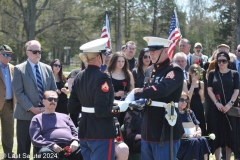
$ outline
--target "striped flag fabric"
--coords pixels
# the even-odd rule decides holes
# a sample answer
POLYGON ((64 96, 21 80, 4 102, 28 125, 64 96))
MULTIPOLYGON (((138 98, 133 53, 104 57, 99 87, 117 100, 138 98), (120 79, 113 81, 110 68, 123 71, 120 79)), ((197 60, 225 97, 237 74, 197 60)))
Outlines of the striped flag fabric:
POLYGON ((168 39, 172 41, 173 42, 169 45, 168 52, 168 56, 171 60, 172 59, 174 55, 174 51, 176 47, 178 42, 181 38, 181 34, 180 29, 178 24, 178 20, 176 12, 176 10, 174 10, 174 12, 172 16, 172 20, 171 22, 169 34, 168 39))
POLYGON ((109 39, 107 43, 107 47, 111 49, 112 49, 111 39, 110 34, 110 27, 108 15, 108 10, 106 10, 106 14, 102 30, 101 37, 102 38, 108 38, 109 39))

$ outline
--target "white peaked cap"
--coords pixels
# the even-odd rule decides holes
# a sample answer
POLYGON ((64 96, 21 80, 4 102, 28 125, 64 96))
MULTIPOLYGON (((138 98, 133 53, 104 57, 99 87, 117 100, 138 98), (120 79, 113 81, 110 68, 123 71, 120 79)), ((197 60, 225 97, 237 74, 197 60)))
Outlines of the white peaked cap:
POLYGON ((144 40, 148 43, 148 47, 154 46, 169 47, 170 43, 172 43, 172 41, 167 39, 156 37, 152 37, 148 36, 150 37, 143 37, 144 40))
POLYGON ((79 47, 81 48, 78 48, 84 52, 89 52, 93 53, 96 52, 98 53, 102 51, 102 50, 106 50, 108 39, 109 38, 99 38, 101 39, 97 39, 86 43, 79 47))

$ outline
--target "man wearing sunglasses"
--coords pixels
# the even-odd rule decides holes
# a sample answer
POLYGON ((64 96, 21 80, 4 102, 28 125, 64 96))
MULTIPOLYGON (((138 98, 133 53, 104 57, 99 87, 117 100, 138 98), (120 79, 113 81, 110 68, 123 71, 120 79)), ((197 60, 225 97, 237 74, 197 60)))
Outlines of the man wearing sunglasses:
POLYGON ((22 155, 30 153, 31 141, 29 134, 29 127, 32 117, 37 114, 44 112, 44 106, 42 102, 43 96, 44 91, 48 90, 52 90, 57 91, 56 85, 52 71, 50 66, 40 62, 42 51, 41 45, 37 40, 32 40, 27 42, 25 46, 26 48, 26 54, 28 58, 26 61, 14 67, 14 72, 13 81, 12 83, 15 95, 16 95, 17 103, 15 111, 14 116, 17 120, 17 152, 21 157, 18 159, 24 159, 22 155))
POLYGON ((32 118, 29 131, 30 133, 31 139, 36 151, 38 152, 38 155, 50 155, 49 158, 54 158, 50 160, 60 158, 58 159, 64 158, 67 160, 82 160, 80 151, 80 147, 78 137, 78 133, 74 124, 69 116, 61 113, 55 112, 58 100, 58 94, 54 91, 45 91, 43 95, 43 99, 42 101, 45 107, 45 111, 41 114, 36 115, 32 118), (69 146, 71 150, 71 154, 68 156, 64 156, 63 147, 69 146))
POLYGON ((141 158, 144 160, 148 160, 152 159, 159 160, 163 159, 165 160, 176 159, 176 155, 180 144, 180 139, 184 132, 181 120, 179 119, 177 106, 171 105, 171 112, 164 110, 168 108, 170 102, 178 103, 182 91, 184 78, 182 69, 177 65, 171 63, 168 54, 168 48, 171 41, 166 39, 155 37, 144 37, 143 39, 148 43, 148 47, 150 51, 150 57, 154 65, 150 67, 146 70, 146 77, 150 78, 146 83, 144 89, 135 89, 135 99, 148 99, 148 103, 146 104, 144 112, 144 116, 142 124, 142 129, 141 158), (175 115, 173 120, 175 123, 170 126, 171 122, 166 118, 170 113, 175 115), (172 140, 172 143, 168 142, 172 140), (172 136, 169 135, 172 133, 172 136))
POLYGON ((14 93, 13 93, 11 81, 12 81, 14 67, 13 65, 9 63, 11 59, 13 52, 11 48, 7 45, 2 45, 0 48, 0 114, 2 133, 2 143, 4 154, 7 155, 6 159, 11 158, 12 156, 13 143, 14 127, 13 110, 14 112, 15 100, 14 93))

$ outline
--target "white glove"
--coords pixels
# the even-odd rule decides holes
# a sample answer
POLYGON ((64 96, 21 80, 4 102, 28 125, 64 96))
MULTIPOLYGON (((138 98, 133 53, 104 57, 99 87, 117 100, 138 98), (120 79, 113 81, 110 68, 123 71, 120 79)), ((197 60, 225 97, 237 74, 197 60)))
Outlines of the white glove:
POLYGON ((134 91, 133 89, 130 93, 129 95, 128 93, 128 95, 125 99, 126 102, 131 102, 135 100, 134 91))
POLYGON ((119 104, 118 105, 120 109, 120 112, 125 112, 127 109, 129 105, 129 102, 121 101, 117 103, 119 104))

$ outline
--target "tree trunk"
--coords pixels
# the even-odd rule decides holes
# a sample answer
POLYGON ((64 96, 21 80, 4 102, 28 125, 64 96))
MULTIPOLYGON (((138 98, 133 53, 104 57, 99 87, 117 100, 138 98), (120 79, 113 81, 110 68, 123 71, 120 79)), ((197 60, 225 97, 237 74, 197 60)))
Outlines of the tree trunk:
POLYGON ((24 26, 27 36, 27 41, 35 39, 35 33, 36 17, 36 4, 38 0, 28 0, 27 2, 27 6, 23 13, 24 15, 24 25, 25 27, 24 26))
POLYGON ((236 39, 237 37, 237 44, 240 44, 240 1, 238 0, 236 0, 237 15, 236 28, 236 33, 237 31, 236 37, 237 35, 236 39))
POLYGON ((128 31, 128 13, 127 4, 128 0, 125 0, 124 7, 125 17, 124 21, 125 20, 124 34, 125 36, 124 35, 125 39, 125 44, 128 38, 128 33, 127 35, 128 31))
POLYGON ((154 9, 153 14, 153 23, 152 32, 152 36, 156 36, 157 32, 157 8, 158 4, 157 6, 157 0, 155 0, 154 3, 154 7, 153 11, 154 9))
POLYGON ((116 51, 120 51, 121 50, 122 42, 122 14, 121 10, 122 6, 122 0, 118 0, 118 8, 117 19, 117 23, 116 23, 117 25, 116 30, 117 28, 116 33, 117 33, 116 36, 116 51))

